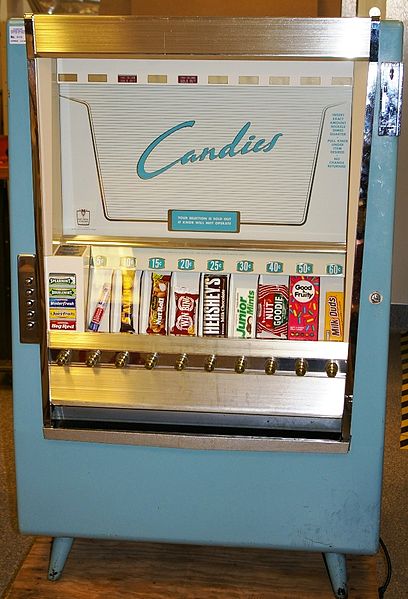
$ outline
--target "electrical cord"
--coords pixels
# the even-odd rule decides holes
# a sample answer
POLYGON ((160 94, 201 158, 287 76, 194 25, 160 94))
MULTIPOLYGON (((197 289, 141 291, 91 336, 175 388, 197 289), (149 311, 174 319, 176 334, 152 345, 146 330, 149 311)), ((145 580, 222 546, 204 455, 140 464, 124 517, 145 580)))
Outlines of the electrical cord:
POLYGON ((385 557, 387 565, 387 575, 385 581, 382 586, 378 587, 378 595, 379 599, 383 599, 392 577, 392 565, 390 556, 387 548, 384 542, 380 536, 379 542, 385 557))

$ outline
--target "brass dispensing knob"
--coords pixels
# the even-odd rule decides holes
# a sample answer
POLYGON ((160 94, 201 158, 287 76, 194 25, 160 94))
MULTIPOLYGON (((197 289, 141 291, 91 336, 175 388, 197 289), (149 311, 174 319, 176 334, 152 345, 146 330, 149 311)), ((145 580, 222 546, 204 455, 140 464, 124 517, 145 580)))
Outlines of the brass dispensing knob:
POLYGON ((115 359, 115 364, 116 368, 124 368, 128 365, 130 357, 130 355, 128 351, 121 351, 116 354, 115 359))
POLYGON ((245 356, 238 357, 235 363, 235 372, 239 374, 241 374, 245 372, 246 368, 246 360, 245 356))
POLYGON ((325 368, 327 376, 330 378, 334 378, 337 374, 339 369, 337 362, 333 360, 329 360, 326 364, 325 368))
POLYGON ((99 363, 101 359, 101 354, 102 354, 101 350, 97 349, 97 350, 90 351, 87 355, 86 360, 86 366, 91 368, 96 367, 99 363))
POLYGON ((208 372, 213 372, 215 368, 216 364, 216 355, 212 354, 207 357, 204 364, 204 369, 208 372))
POLYGON ((72 357, 72 350, 70 349, 62 349, 58 354, 57 358, 56 359, 56 363, 60 366, 66 366, 70 364, 72 357))
POLYGON ((177 371, 181 371, 184 370, 188 363, 188 357, 186 353, 181 353, 178 357, 175 363, 174 367, 177 371))
POLYGON ((159 354, 156 352, 152 353, 151 353, 146 357, 145 364, 144 364, 146 369, 151 370, 155 368, 157 366, 159 358, 159 354))
POLYGON ((269 357, 265 362, 265 367, 264 367, 266 375, 272 375, 276 372, 278 364, 277 359, 273 357, 269 357))
POLYGON ((308 369, 308 364, 307 360, 303 358, 300 358, 296 360, 295 365, 295 371, 297 376, 303 376, 307 373, 308 369))

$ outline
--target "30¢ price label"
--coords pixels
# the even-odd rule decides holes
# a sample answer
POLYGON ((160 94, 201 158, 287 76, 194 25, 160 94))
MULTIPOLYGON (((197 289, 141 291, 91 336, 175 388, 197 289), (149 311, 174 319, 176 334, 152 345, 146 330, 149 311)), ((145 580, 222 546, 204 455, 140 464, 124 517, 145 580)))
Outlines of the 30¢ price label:
POLYGON ((245 272, 243 273, 253 272, 254 268, 254 264, 252 261, 246 260, 242 260, 238 262, 237 263, 236 268, 237 272, 245 272))

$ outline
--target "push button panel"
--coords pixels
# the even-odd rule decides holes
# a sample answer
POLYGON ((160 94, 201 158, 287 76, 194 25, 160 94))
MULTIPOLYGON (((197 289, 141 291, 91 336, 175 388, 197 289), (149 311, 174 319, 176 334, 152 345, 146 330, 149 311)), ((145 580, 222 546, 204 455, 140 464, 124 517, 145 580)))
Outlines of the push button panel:
POLYGON ((36 255, 18 255, 18 276, 19 298, 20 343, 40 343, 40 327, 38 293, 38 285, 36 269, 36 255))

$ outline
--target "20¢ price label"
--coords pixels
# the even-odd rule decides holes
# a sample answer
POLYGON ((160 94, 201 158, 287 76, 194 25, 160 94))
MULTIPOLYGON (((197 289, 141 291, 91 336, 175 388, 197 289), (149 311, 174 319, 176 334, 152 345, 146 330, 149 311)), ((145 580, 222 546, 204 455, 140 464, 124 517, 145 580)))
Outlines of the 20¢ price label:
POLYGON ((183 258, 178 260, 178 268, 179 270, 188 271, 194 270, 195 266, 195 262, 193 259, 187 258, 183 258))

